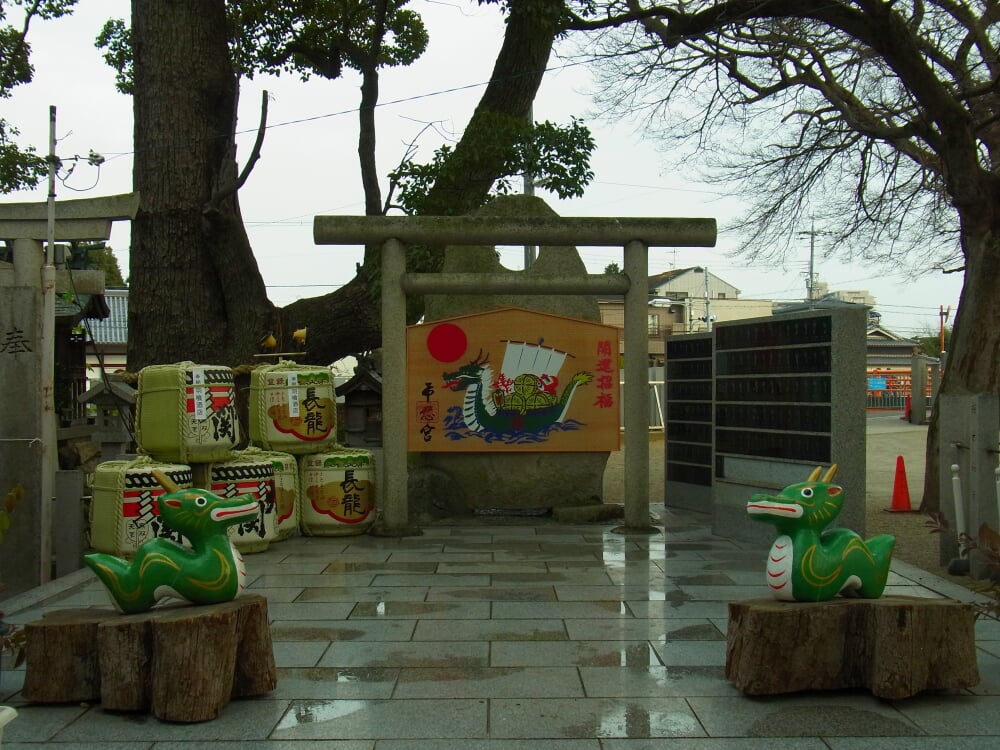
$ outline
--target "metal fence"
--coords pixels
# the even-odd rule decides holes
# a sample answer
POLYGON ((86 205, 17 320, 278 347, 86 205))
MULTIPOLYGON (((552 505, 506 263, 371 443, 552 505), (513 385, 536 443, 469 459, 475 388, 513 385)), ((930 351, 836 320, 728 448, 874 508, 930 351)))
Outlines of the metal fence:
MULTIPOLYGON (((648 388, 649 410, 648 423, 650 432, 660 432, 664 431, 665 413, 665 384, 663 367, 650 367, 648 377, 648 388)), ((619 398, 620 409, 624 410, 623 398, 619 398)), ((621 420, 622 428, 624 430, 624 415, 622 410, 621 420)), ((624 380, 620 380, 620 389, 624 384, 624 380)))
POLYGON ((867 408, 871 410, 896 410, 901 411, 905 410, 908 396, 906 394, 890 392, 881 392, 877 391, 868 393, 866 401, 867 408))

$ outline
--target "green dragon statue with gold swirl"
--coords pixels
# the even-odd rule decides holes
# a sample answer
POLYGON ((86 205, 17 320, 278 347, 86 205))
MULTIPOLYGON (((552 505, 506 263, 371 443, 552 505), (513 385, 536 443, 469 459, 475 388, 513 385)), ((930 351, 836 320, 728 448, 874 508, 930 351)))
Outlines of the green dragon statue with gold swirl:
POLYGON ((840 514, 843 501, 843 488, 831 483, 837 468, 835 463, 820 480, 822 468, 817 466, 806 482, 788 486, 777 495, 755 494, 747 504, 747 511, 751 518, 773 524, 779 533, 770 550, 766 567, 767 585, 776 599, 790 601, 824 601, 840 595, 874 599, 882 596, 888 576, 895 539, 893 535, 880 535, 864 541, 855 531, 844 528, 823 529, 840 514))
POLYGON ((156 538, 142 544, 131 561, 101 553, 84 555, 84 561, 108 589, 117 607, 127 614, 148 611, 161 599, 169 597, 183 599, 195 604, 214 604, 233 600, 245 588, 246 572, 242 557, 229 540, 227 528, 259 512, 258 502, 252 496, 224 499, 206 490, 180 488, 162 472, 154 469, 152 473, 167 492, 157 497, 158 510, 165 523, 190 541, 190 549, 169 539, 156 538))

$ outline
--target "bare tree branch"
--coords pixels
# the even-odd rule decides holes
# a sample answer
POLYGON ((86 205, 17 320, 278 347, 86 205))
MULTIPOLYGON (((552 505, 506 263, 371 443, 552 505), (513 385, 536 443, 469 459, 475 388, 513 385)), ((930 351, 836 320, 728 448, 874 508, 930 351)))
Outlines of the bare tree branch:
POLYGON ((209 201, 203 210, 205 214, 216 211, 224 200, 234 194, 244 185, 256 163, 259 159, 267 127, 267 118, 269 97, 267 90, 262 91, 261 111, 256 138, 247 162, 235 182, 228 186, 213 193, 209 201))

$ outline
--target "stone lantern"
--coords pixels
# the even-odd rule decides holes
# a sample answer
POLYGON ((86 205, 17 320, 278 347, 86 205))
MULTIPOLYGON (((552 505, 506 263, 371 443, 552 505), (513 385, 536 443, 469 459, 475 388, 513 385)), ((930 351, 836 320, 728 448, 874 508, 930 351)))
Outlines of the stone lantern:
POLYGON ((376 360, 369 356, 359 356, 354 376, 350 380, 336 388, 336 396, 344 398, 343 414, 344 442, 346 446, 369 448, 382 446, 382 379, 376 360))
POLYGON ((112 460, 121 455, 130 452, 134 447, 133 431, 136 390, 125 382, 120 374, 109 374, 78 398, 82 404, 93 404, 97 411, 93 441, 100 445, 102 460, 112 460))

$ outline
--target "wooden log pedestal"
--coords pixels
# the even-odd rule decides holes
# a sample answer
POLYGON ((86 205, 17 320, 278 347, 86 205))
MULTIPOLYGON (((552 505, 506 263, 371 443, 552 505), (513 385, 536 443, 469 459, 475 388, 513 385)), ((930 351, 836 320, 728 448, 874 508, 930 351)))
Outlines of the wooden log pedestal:
POLYGON ((910 697, 926 690, 957 689, 975 686, 979 681, 974 631, 975 611, 973 605, 950 600, 892 596, 875 599, 851 599, 839 597, 825 602, 781 602, 771 598, 730 602, 727 644, 726 677, 738 688, 751 696, 810 690, 866 688, 879 698, 898 699, 910 697))
POLYGON ((112 609, 69 609, 52 612, 25 626, 26 671, 22 693, 27 700, 41 703, 100 702, 105 709, 117 711, 148 711, 163 721, 192 723, 215 719, 232 698, 260 695, 275 689, 277 680, 265 597, 247 594, 224 604, 195 606, 179 603, 128 616, 112 609))

